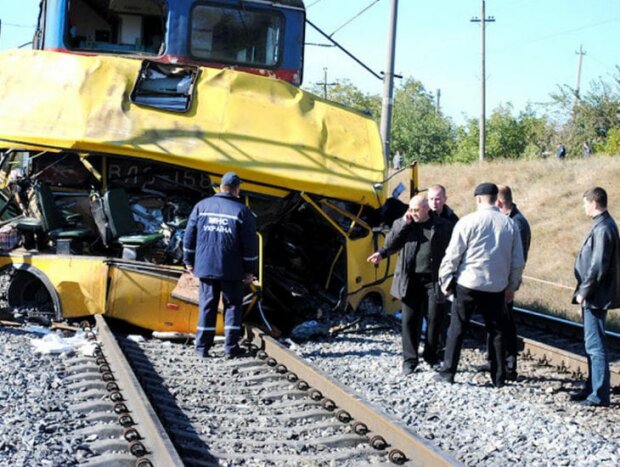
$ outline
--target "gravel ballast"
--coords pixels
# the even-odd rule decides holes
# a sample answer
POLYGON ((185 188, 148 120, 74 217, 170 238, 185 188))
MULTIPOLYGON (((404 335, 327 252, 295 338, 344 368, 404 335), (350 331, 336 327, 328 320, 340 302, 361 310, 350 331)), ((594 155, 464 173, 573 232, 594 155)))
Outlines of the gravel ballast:
POLYGON ((580 383, 550 367, 542 367, 531 361, 520 361, 519 380, 499 389, 491 385, 488 373, 479 372, 476 368, 484 363, 485 357, 474 341, 466 341, 455 383, 451 384, 434 381, 435 371, 423 362, 412 375, 403 376, 401 372, 401 339, 397 332, 383 332, 344 334, 332 339, 307 341, 297 347, 297 351, 335 379, 351 388, 364 398, 405 423, 414 431, 467 465, 493 466, 516 465, 620 465, 620 419, 618 397, 612 395, 612 408, 586 409, 569 400, 568 392, 580 388, 580 383))
POLYGON ((0 353, 2 357, 0 368, 0 465, 23 466, 61 466, 74 465, 82 458, 79 440, 72 433, 81 426, 79 420, 75 419, 68 406, 69 394, 64 384, 65 368, 64 362, 69 352, 48 355, 37 353, 31 343, 31 339, 38 339, 42 337, 35 327, 10 328, 0 326, 0 353))
MULTIPOLYGON (((586 409, 569 400, 568 393, 581 385, 569 375, 559 374, 555 368, 538 366, 535 362, 520 360, 520 380, 499 389, 491 386, 488 374, 476 371, 476 366, 484 363, 484 354, 477 347, 479 343, 467 340, 454 385, 433 381, 434 371, 423 362, 414 374, 404 377, 401 372, 401 340, 398 332, 384 329, 340 334, 332 338, 298 339, 293 348, 325 372, 363 397, 466 465, 480 466, 529 465, 577 465, 620 466, 620 415, 618 395, 612 395, 612 408, 586 409)), ((48 466, 75 465, 89 456, 85 440, 71 434, 82 427, 81 419, 71 413, 70 396, 64 382, 66 361, 71 352, 52 355, 36 353, 30 339, 42 337, 28 327, 18 328, 0 327, 0 348, 4 363, 0 369, 0 465, 25 465, 48 466)), ((366 324, 377 328, 385 324, 378 321, 366 324)))

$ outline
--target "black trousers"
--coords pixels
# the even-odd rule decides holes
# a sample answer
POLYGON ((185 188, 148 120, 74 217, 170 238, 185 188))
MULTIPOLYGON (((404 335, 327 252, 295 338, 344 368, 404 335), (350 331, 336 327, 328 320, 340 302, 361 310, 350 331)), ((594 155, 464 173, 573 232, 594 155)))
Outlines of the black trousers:
MULTIPOLYGON (((505 359, 506 371, 509 373, 517 373, 518 343, 518 339, 513 310, 514 302, 510 302, 505 305, 504 330, 503 336, 504 336, 505 359)), ((487 358, 490 362, 493 351, 491 339, 487 333, 487 358)))
POLYGON ((503 333, 505 328, 504 321, 504 292, 482 292, 457 285, 451 312, 451 317, 443 366, 443 371, 455 374, 459 363, 465 329, 474 313, 479 312, 484 318, 486 330, 492 345, 492 349, 490 362, 492 382, 497 385, 505 382, 506 374, 504 356, 504 344, 503 333))
POLYGON ((420 341, 423 317, 427 318, 427 326, 423 356, 424 360, 430 364, 436 364, 439 360, 440 335, 442 324, 442 311, 438 306, 435 292, 437 285, 429 275, 413 275, 410 279, 407 294, 401 299, 402 305, 402 335, 403 359, 405 364, 416 366, 419 362, 418 349, 420 341))

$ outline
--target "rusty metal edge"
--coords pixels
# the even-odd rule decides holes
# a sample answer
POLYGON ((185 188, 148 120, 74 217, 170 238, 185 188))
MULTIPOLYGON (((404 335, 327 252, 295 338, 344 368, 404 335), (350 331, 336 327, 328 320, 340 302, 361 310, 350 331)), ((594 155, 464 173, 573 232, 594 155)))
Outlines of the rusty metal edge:
POLYGON ((136 422, 135 428, 143 438, 142 442, 148 450, 149 454, 145 456, 155 465, 170 466, 185 466, 175 447, 157 416, 125 356, 119 346, 104 317, 96 314, 95 318, 98 331, 97 338, 103 345, 102 350, 110 361, 113 373, 130 410, 132 417, 136 422))
POLYGON ((389 443, 388 452, 394 449, 402 451, 408 459, 406 465, 425 466, 444 466, 461 465, 457 460, 437 448, 379 409, 367 402, 347 388, 337 382, 310 363, 303 360, 274 339, 257 328, 248 327, 252 343, 283 365, 291 372, 296 373, 299 379, 306 381, 311 387, 320 391, 325 397, 334 401, 338 409, 346 410, 356 421, 364 423, 370 430, 370 437, 374 434, 380 435, 389 443))

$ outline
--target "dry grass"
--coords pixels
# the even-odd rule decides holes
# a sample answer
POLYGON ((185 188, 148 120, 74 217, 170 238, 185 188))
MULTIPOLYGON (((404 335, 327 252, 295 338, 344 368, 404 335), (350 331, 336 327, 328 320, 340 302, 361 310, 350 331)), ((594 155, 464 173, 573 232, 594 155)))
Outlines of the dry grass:
MULTIPOLYGON (((474 210, 473 190, 478 183, 488 181, 511 186, 514 200, 529 221, 532 231, 532 242, 525 274, 526 276, 552 282, 558 285, 548 285, 526 278, 515 300, 520 304, 575 320, 579 320, 579 308, 570 302, 575 281, 573 270, 574 261, 585 235, 591 226, 591 220, 584 215, 582 204, 582 194, 588 187, 601 186, 607 190, 610 213, 620 222, 620 158, 601 156, 583 160, 570 160, 560 161, 553 159, 530 161, 514 161, 510 160, 484 163, 443 165, 424 165, 420 167, 420 186, 424 187, 434 183, 440 183, 447 187, 448 203, 458 215, 462 216, 474 210)), ((620 309, 609 313, 607 327, 620 331, 620 309)))

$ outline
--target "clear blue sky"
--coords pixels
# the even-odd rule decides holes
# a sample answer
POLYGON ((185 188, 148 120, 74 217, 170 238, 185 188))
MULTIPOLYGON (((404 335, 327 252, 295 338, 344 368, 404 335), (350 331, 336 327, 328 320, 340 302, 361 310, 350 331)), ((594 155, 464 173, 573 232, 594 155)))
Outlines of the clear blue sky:
MULTIPOLYGON (((486 0, 486 14, 496 18, 495 23, 487 23, 487 115, 501 103, 512 102, 516 110, 522 110, 528 102, 535 103, 548 101, 549 94, 562 84, 576 86, 578 51, 581 43, 586 54, 583 58, 581 89, 586 90, 592 81, 600 77, 610 81, 620 63, 620 0, 486 0)), ((481 46, 480 23, 471 23, 470 18, 481 15, 481 0, 399 0, 395 69, 397 73, 420 80, 430 93, 441 89, 441 104, 444 112, 460 124, 466 117, 478 117, 480 110, 480 62, 481 46)), ((330 34, 366 7, 373 4, 366 12, 332 36, 377 72, 384 69, 387 44, 387 31, 390 0, 316 0, 305 0, 309 19, 330 34)), ((347 78, 366 92, 382 94, 383 84, 335 48, 306 46, 304 86, 323 81, 323 67, 328 68, 328 81, 347 78)), ((0 49, 13 48, 31 40, 38 9, 38 0, 0 0, 0 18, 2 22, 0 49)), ((326 42, 308 26, 306 42, 326 42)))

